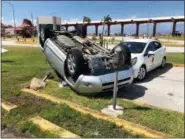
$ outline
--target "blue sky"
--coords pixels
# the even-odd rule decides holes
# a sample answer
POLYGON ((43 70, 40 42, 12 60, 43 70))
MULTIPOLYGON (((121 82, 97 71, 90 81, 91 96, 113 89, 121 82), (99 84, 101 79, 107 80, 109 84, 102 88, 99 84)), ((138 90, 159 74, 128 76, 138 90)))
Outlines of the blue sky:
MULTIPOLYGON (((16 23, 17 25, 21 24, 23 18, 31 19, 31 14, 32 12, 35 23, 37 16, 50 16, 54 15, 62 17, 62 22, 78 21, 82 21, 83 16, 89 16, 93 20, 101 20, 105 15, 109 14, 113 19, 136 18, 154 17, 169 16, 184 16, 184 1, 137 1, 139 2, 133 1, 15 1, 10 2, 14 5, 15 11, 16 23)), ((2 22, 6 24, 13 24, 12 11, 11 6, 3 0, 2 5, 2 22)), ((157 24, 157 32, 171 32, 172 23, 163 24, 157 24)), ((135 33, 135 25, 128 25, 124 27, 126 33, 135 33)), ((116 25, 111 27, 111 32, 115 32, 120 33, 120 26, 116 25)), ((184 32, 184 23, 177 23, 177 30, 184 32)), ((140 28, 140 32, 142 33, 146 32, 147 25, 143 24, 140 28)), ((88 30, 90 32, 94 32, 94 27, 89 27, 88 30)), ((152 24, 149 24, 150 32, 152 31, 152 24)), ((99 31, 102 29, 99 27, 99 31)))

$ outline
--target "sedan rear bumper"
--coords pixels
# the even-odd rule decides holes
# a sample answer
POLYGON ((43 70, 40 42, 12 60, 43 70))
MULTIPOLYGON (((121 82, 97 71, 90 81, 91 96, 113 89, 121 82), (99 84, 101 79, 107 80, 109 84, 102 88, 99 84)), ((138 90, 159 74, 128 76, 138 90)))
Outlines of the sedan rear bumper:
MULTIPOLYGON (((114 85, 114 79, 115 73, 111 73, 107 74, 98 76, 96 76, 80 75, 73 88, 77 91, 81 93, 97 93, 112 90, 114 85)), ((132 83, 134 78, 133 76, 134 72, 132 68, 128 69, 130 70, 119 71, 118 74, 118 87, 120 88, 127 85, 132 83)))

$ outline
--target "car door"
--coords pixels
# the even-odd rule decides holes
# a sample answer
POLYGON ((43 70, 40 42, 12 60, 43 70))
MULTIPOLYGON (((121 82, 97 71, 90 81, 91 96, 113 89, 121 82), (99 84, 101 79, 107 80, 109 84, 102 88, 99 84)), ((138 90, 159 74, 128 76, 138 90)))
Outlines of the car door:
POLYGON ((155 47, 153 42, 150 42, 147 47, 145 52, 144 55, 145 64, 147 68, 147 72, 148 71, 152 70, 155 66, 154 62, 155 58, 155 47), (148 55, 148 52, 150 51, 154 52, 154 55, 148 55))
POLYGON ((155 62, 155 67, 157 67, 161 65, 163 57, 163 51, 162 46, 160 42, 154 41, 155 51, 155 57, 154 64, 155 62))

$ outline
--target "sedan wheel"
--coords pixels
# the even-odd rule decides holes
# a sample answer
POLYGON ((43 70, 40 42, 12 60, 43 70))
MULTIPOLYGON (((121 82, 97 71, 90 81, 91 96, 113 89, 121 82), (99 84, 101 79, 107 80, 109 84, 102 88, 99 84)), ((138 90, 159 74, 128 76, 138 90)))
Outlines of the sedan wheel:
POLYGON ((166 63, 166 59, 164 57, 161 64, 161 68, 164 68, 166 63))
POLYGON ((71 54, 69 54, 69 56, 67 60, 67 64, 70 74, 73 75, 74 74, 76 69, 74 68, 76 68, 75 59, 73 55, 71 54))
POLYGON ((146 70, 144 66, 143 65, 140 69, 138 76, 138 80, 140 80, 140 81, 144 79, 146 75, 146 70))

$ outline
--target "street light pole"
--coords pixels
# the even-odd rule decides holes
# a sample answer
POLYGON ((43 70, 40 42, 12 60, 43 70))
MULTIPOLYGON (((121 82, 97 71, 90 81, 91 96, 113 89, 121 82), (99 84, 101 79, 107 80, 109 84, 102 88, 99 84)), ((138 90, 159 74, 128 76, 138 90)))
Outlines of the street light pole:
POLYGON ((151 6, 149 2, 148 7, 148 18, 147 31, 147 38, 149 38, 149 24, 150 20, 149 22, 150 10, 151 6))
POLYGON ((15 16, 14 7, 12 3, 8 1, 5 2, 8 3, 12 8, 13 15, 14 25, 14 32, 16 38, 16 29, 15 16))

